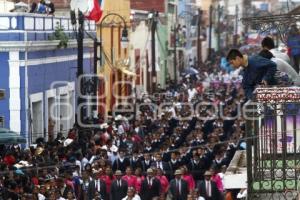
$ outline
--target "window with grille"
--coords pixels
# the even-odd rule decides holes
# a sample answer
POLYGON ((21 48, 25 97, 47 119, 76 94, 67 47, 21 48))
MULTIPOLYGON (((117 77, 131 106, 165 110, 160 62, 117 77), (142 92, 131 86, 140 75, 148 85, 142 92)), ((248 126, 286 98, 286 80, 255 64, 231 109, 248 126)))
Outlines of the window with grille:
POLYGON ((0 116, 0 127, 3 128, 4 126, 4 117, 2 116, 0 116))
MULTIPOLYGON (((5 90, 1 89, 0 90, 0 100, 4 99, 5 97, 5 90)), ((0 127, 4 127, 4 117, 2 116, 0 116, 0 127)))
POLYGON ((5 97, 5 90, 4 89, 0 89, 0 100, 4 99, 5 97))

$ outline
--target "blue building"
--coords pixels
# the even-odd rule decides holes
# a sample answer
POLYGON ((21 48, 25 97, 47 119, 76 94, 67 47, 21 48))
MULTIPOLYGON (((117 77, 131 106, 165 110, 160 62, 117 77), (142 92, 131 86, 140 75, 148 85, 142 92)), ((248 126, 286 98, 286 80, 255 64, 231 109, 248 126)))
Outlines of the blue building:
MULTIPOLYGON (((54 138, 58 132, 66 133, 73 125, 75 120, 76 90, 77 58, 77 42, 75 38, 76 34, 73 29, 70 19, 65 17, 54 17, 36 14, 18 13, 12 13, 10 14, 0 14, 0 90, 4 92, 4 99, 0 100, 0 116, 3 120, 3 126, 23 135, 27 138, 28 144, 34 143, 38 137, 42 137, 47 140, 51 134, 54 138), (54 33, 56 25, 61 25, 69 39, 68 44, 66 48, 58 48, 59 41, 49 39, 54 33)), ((89 73, 93 71, 93 40, 86 38, 84 41, 84 73, 89 73)), ((94 23, 90 22, 85 22, 85 30, 94 36, 96 28, 94 23)))

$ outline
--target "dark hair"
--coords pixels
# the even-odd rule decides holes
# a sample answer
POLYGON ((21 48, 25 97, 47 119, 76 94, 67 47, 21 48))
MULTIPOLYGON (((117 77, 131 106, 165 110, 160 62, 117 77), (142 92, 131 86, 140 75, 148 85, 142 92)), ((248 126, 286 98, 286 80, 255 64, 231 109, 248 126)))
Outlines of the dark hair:
POLYGON ((228 52, 227 56, 226 60, 227 58, 227 62, 228 61, 236 59, 236 57, 244 58, 243 57, 243 56, 241 52, 237 49, 232 49, 228 52))
POLYGON ((258 55, 263 57, 269 59, 273 58, 274 56, 269 50, 265 49, 261 51, 260 52, 258 55))
POLYGON ((48 5, 48 7, 52 10, 48 13, 50 14, 53 14, 55 11, 55 7, 53 3, 51 1, 48 5))
POLYGON ((36 11, 37 7, 37 3, 35 2, 33 2, 31 6, 31 8, 29 12, 32 13, 34 13, 36 11))
POLYGON ((262 47, 267 47, 265 48, 271 49, 275 48, 274 40, 270 37, 268 37, 268 36, 264 38, 261 43, 262 47))

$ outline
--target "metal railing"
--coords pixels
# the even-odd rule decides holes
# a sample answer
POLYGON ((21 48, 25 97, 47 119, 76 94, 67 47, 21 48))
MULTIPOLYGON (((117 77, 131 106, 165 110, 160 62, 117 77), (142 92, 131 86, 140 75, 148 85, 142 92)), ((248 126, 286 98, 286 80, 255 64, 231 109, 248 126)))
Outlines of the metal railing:
POLYGON ((300 144, 300 88, 258 88, 255 101, 249 104, 252 110, 248 117, 246 126, 247 142, 247 164, 248 186, 248 199, 268 199, 273 200, 277 199, 284 200, 299 199, 298 189, 300 185, 300 154, 299 150, 300 144))

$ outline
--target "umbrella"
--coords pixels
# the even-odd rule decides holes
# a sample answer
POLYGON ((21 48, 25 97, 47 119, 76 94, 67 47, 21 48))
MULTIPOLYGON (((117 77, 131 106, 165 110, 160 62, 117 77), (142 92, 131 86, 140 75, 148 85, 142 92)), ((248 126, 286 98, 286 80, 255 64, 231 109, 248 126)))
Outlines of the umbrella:
POLYGON ((189 67, 185 69, 184 70, 183 74, 186 76, 187 75, 195 75, 199 73, 197 69, 196 71, 196 69, 192 67, 189 67))
POLYGON ((1 128, 0 129, 0 144, 15 144, 26 143, 26 139, 22 136, 18 135, 17 133, 7 129, 1 128))

